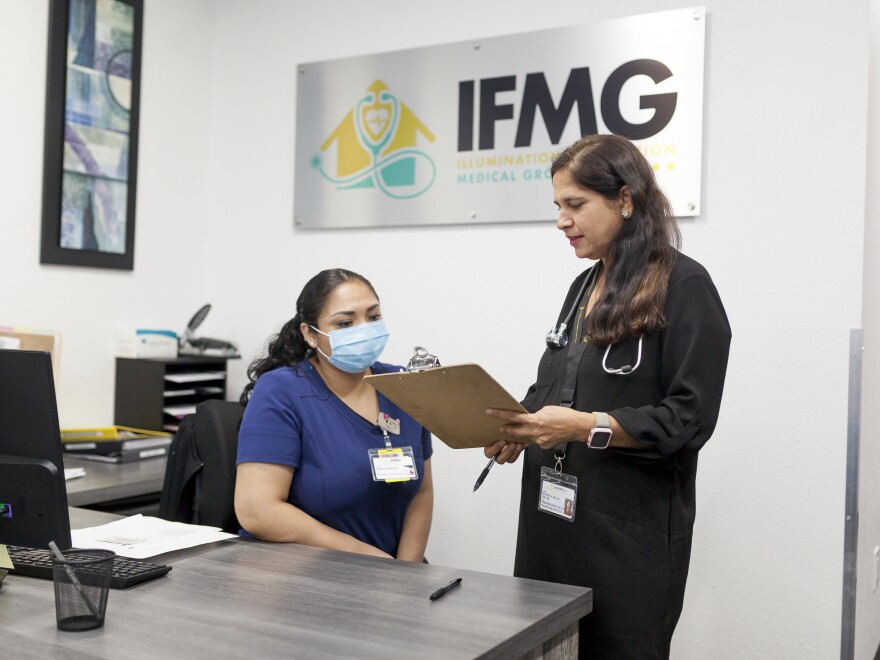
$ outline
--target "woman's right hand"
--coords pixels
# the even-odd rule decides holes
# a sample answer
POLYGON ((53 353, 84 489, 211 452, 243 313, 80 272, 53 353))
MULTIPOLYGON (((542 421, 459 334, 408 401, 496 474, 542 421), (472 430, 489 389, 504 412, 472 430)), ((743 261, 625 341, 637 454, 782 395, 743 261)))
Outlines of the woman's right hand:
POLYGON ((504 441, 500 441, 484 448, 484 455, 488 458, 495 457, 497 463, 501 464, 506 463, 515 463, 520 454, 527 445, 516 443, 508 443, 504 441))

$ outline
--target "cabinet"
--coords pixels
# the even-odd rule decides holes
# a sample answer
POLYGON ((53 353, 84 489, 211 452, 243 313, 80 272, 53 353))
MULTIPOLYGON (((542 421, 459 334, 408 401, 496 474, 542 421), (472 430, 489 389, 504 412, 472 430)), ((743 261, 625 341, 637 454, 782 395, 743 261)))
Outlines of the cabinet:
POLYGON ((115 406, 114 424, 149 430, 176 431, 183 416, 195 411, 195 406, 207 399, 226 399, 227 358, 187 356, 175 358, 116 358, 115 406))

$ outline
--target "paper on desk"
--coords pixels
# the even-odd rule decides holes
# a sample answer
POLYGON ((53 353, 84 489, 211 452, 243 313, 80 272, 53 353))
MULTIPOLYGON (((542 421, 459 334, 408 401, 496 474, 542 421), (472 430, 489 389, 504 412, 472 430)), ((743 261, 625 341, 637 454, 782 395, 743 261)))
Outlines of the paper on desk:
POLYGON ((86 472, 85 468, 79 467, 75 468, 64 468, 65 480, 69 480, 85 476, 86 472))
POLYGON ((228 539, 235 538, 234 534, 224 533, 220 528, 167 521, 162 519, 139 514, 99 526, 75 530, 71 532, 73 546, 77 548, 95 548, 112 550, 121 556, 142 559, 177 550, 228 539))
POLYGON ((0 544, 0 569, 12 569, 14 568, 9 556, 5 545, 0 544))

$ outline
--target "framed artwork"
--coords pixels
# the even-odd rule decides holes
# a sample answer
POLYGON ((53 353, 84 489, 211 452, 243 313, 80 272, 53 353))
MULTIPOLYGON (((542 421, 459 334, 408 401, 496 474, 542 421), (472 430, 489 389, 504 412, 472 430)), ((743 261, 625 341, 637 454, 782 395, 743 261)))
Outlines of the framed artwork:
POLYGON ((41 263, 133 270, 134 242, 139 102, 143 0, 50 0, 41 257, 41 263))

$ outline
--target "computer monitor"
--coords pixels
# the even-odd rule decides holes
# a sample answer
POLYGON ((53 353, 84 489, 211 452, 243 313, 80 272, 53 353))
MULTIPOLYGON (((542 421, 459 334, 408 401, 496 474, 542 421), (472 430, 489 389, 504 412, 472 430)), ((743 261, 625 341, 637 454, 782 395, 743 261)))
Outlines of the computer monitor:
POLYGON ((15 350, 0 350, 0 512, 0 544, 45 548, 52 539, 63 550, 71 547, 70 529, 58 415, 50 353, 43 351, 15 350))

